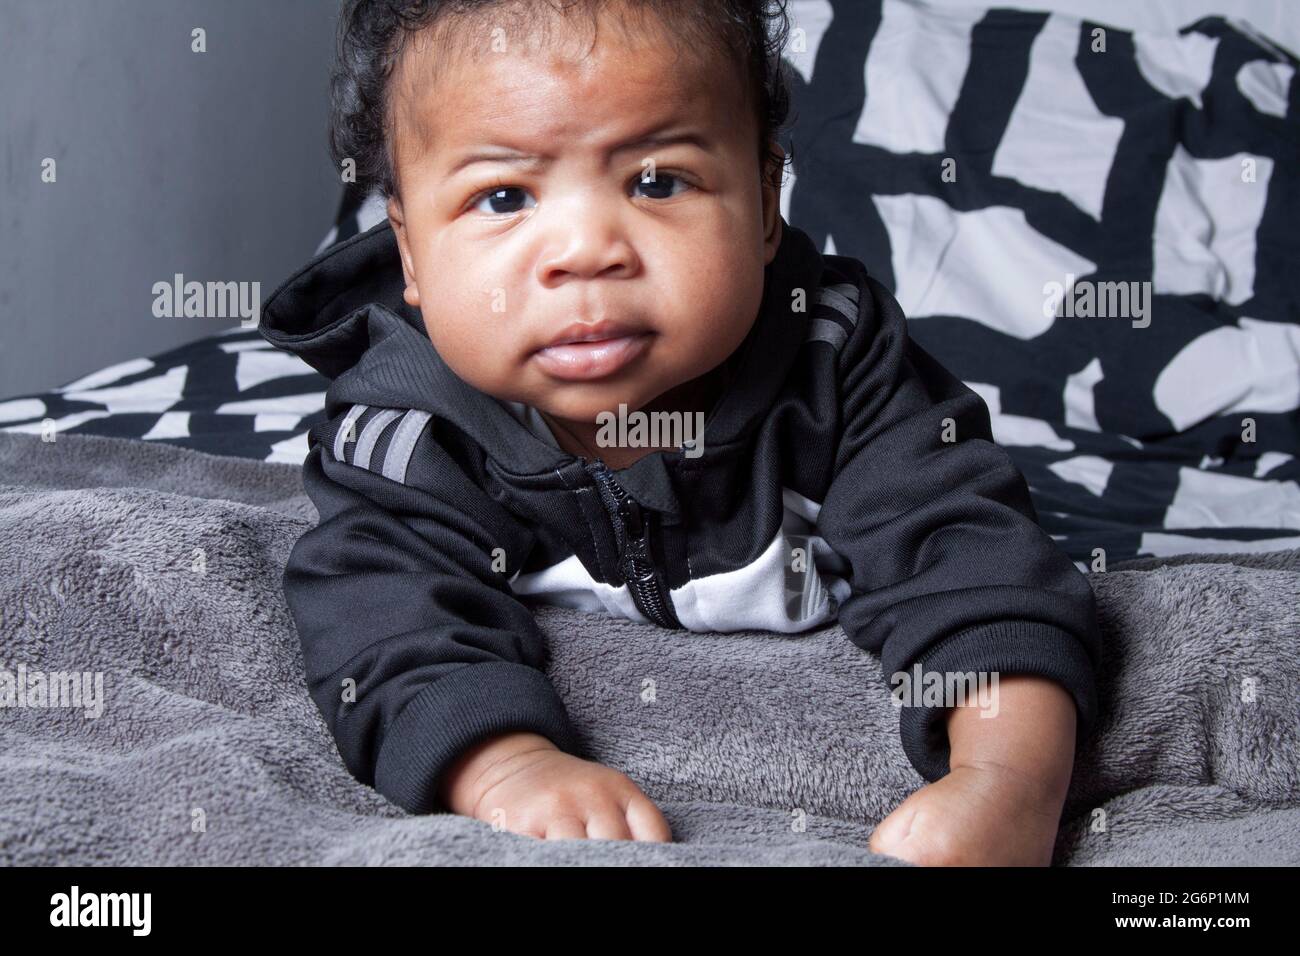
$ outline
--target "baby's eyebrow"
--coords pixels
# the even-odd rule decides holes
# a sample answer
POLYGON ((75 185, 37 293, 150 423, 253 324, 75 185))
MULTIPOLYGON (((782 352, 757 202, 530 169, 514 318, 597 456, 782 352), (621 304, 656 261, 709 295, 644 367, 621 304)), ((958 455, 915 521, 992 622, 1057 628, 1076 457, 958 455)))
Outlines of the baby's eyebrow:
MULTIPOLYGON (((451 176, 468 166, 480 162, 503 162, 522 166, 541 167, 552 161, 554 155, 546 153, 529 153, 506 146, 489 146, 480 148, 463 156, 449 168, 446 175, 451 176)), ((712 152, 712 142, 706 137, 693 131, 674 134, 658 134, 646 136, 614 146, 607 153, 608 157, 627 151, 683 144, 692 145, 706 152, 712 152)))

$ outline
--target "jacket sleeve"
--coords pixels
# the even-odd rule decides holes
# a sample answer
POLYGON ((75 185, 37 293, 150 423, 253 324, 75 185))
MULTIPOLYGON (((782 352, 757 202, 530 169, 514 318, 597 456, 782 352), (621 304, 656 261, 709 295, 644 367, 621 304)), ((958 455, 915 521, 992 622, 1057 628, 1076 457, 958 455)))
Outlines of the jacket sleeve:
MULTIPOLYGON (((983 673, 1040 675, 1058 681, 1075 699, 1079 742, 1092 729, 1097 713, 1096 675, 1101 663, 1101 643, 1094 596, 1088 580, 1038 524, 1024 479, 1006 452, 993 443, 988 410, 982 399, 909 339, 898 302, 875 280, 867 277, 857 323, 839 355, 841 430, 833 479, 818 517, 818 533, 851 567, 850 593, 839 608, 839 621, 854 644, 879 654, 887 683, 896 674, 983 673)), ((922 777, 931 782, 950 772, 944 707, 908 705, 899 710, 903 750, 922 777)))
POLYGON ((319 511, 319 523, 295 542, 283 576, 284 593, 299 634, 308 686, 352 775, 411 813, 446 812, 436 792, 446 766, 469 745, 500 732, 526 730, 545 735, 563 751, 577 753, 578 745, 560 697, 542 672, 546 647, 531 612, 511 593, 507 580, 525 558, 533 539, 511 514, 479 488, 425 427, 415 443, 407 473, 413 479, 402 482, 334 456, 339 418, 312 428, 303 473, 304 489, 319 511), (505 571, 494 569, 494 558, 505 556, 505 571))

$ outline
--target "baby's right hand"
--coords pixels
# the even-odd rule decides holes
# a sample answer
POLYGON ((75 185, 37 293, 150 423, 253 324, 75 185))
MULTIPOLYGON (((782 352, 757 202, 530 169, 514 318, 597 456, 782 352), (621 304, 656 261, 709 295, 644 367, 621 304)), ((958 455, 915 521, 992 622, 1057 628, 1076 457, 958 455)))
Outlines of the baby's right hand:
POLYGON ((671 830, 657 807, 628 776, 614 769, 563 752, 544 736, 528 732, 512 732, 493 738, 470 749, 449 769, 443 790, 445 802, 452 811, 501 826, 512 832, 548 839, 628 839, 640 841, 672 842, 671 830))

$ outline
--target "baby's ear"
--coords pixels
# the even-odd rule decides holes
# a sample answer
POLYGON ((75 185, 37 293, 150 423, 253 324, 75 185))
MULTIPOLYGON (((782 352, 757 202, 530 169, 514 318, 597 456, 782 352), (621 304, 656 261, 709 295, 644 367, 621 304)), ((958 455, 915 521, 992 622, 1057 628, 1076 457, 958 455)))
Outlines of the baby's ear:
POLYGON ((775 217, 773 225, 767 232, 765 239, 764 265, 770 264, 775 257, 781 242, 783 220, 778 211, 775 217))
MULTIPOLYGON (((765 266, 774 259, 782 237, 782 218, 780 212, 781 186, 780 182, 783 177, 783 166, 773 159, 764 176, 762 189, 763 201, 764 254, 765 266)), ((782 147, 774 141, 771 145, 774 151, 783 161, 785 155, 782 147)))
POLYGON ((396 237, 405 281, 403 299, 413 308, 419 308, 419 295, 408 236, 405 227, 400 201, 394 196, 389 198, 387 205, 388 218, 396 237))

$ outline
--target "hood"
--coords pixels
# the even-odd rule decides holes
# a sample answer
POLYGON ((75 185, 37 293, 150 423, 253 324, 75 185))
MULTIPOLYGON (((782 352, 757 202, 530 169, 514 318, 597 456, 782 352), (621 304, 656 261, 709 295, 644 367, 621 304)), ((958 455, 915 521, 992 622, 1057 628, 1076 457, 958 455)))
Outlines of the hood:
MULTIPOLYGON (((549 473, 577 459, 543 441, 512 415, 503 402, 467 384, 445 364, 427 336, 420 315, 403 301, 404 279, 395 235, 388 220, 321 253, 279 286, 264 303, 259 330, 273 346, 296 355, 331 381, 326 397, 326 417, 333 419, 355 404, 428 411, 474 437, 492 459, 514 475, 549 473)), ((782 221, 782 238, 775 258, 765 269, 764 290, 758 318, 728 363, 733 363, 732 382, 705 423, 705 453, 742 440, 759 425, 785 381, 806 331, 811 313, 791 313, 792 289, 816 290, 825 264, 810 236, 782 221)), ((662 468, 662 457, 681 452, 655 452, 625 470, 662 468)))

